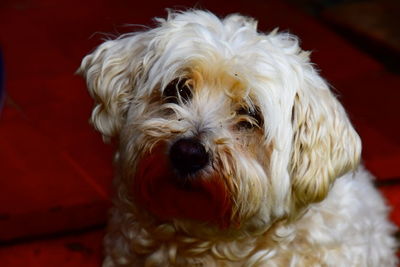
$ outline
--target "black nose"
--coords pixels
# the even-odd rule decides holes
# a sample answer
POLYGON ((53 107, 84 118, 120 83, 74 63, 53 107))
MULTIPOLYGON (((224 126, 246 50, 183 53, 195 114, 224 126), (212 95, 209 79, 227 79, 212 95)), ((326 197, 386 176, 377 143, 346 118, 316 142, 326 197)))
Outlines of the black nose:
POLYGON ((172 164, 176 170, 178 170, 181 174, 185 175, 194 173, 199 170, 203 168, 208 164, 209 158, 208 154, 205 149, 205 147, 201 144, 199 140, 191 138, 184 138, 180 139, 173 144, 170 150, 170 157, 172 164))

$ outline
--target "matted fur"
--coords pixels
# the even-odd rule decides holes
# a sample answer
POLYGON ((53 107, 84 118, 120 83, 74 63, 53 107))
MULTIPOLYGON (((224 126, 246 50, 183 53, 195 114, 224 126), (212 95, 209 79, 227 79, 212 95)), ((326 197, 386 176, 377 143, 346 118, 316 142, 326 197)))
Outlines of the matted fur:
POLYGON ((116 191, 108 233, 105 239, 106 256, 103 266, 374 266, 395 266, 397 262, 395 255, 394 227, 387 219, 388 209, 380 195, 373 187, 369 173, 359 166, 361 143, 343 108, 333 95, 325 81, 319 76, 309 59, 309 53, 300 49, 298 39, 291 34, 274 31, 266 34, 257 32, 256 20, 236 14, 220 19, 207 11, 193 10, 184 12, 169 12, 168 19, 157 19, 158 27, 146 31, 129 34, 105 42, 83 60, 80 71, 86 78, 89 91, 96 102, 91 121, 106 140, 115 139, 119 145, 116 157, 118 173, 115 181, 116 191), (177 139, 194 137, 201 141, 210 156, 210 163, 189 179, 196 191, 186 191, 172 183, 174 172, 168 160, 168 150, 177 139), (164 90, 171 81, 182 79, 190 88, 191 99, 184 99, 178 95, 175 102, 166 101, 164 90), (258 120, 250 115, 258 113, 258 120))

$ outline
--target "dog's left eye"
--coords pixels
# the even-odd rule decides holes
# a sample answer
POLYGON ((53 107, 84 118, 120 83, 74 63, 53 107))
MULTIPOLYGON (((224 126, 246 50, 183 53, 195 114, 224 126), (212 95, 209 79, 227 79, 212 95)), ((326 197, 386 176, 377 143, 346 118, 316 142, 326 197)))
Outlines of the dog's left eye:
POLYGON ((235 112, 239 115, 244 117, 237 125, 239 129, 251 129, 256 127, 260 127, 262 125, 262 121, 260 113, 258 109, 258 108, 251 110, 247 108, 242 108, 235 112))
POLYGON ((182 101, 182 102, 186 102, 190 100, 192 96, 192 93, 190 85, 187 79, 176 79, 172 81, 164 88, 163 95, 164 97, 166 102, 171 103, 177 104, 182 101))

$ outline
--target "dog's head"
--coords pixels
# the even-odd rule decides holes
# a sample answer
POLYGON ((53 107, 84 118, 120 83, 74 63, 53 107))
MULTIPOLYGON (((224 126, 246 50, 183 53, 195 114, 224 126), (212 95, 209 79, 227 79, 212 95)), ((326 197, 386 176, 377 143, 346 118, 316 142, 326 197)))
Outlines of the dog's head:
POLYGON ((159 220, 205 222, 217 225, 221 228, 239 228, 245 225, 265 230, 274 220, 295 214, 311 203, 323 200, 335 179, 357 166, 360 154, 360 142, 342 107, 309 61, 309 53, 301 50, 295 37, 287 33, 272 32, 268 34, 257 33, 256 21, 239 15, 231 15, 222 20, 205 11, 190 11, 170 13, 167 19, 158 19, 159 26, 151 30, 125 35, 115 40, 106 41, 84 59, 80 70, 86 78, 89 90, 96 103, 92 116, 92 123, 105 139, 116 138, 119 142, 119 160, 124 191, 136 208, 147 211, 159 220))

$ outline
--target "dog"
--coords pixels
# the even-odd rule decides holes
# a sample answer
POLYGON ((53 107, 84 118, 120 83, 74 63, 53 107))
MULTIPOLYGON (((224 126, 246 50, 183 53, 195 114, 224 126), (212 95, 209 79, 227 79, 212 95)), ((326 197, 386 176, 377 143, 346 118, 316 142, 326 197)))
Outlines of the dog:
POLYGON ((297 37, 286 32, 259 33, 254 19, 236 13, 221 19, 206 10, 169 11, 166 19, 156 18, 157 27, 123 35, 115 40, 107 40, 83 59, 79 72, 85 77, 90 95, 96 100, 90 121, 106 141, 113 141, 117 146, 115 158, 116 172, 114 201, 105 242, 105 258, 102 266, 362 266, 396 266, 394 227, 388 220, 388 207, 371 182, 373 178, 360 163, 361 143, 343 108, 310 61, 310 53, 301 49, 297 37))

